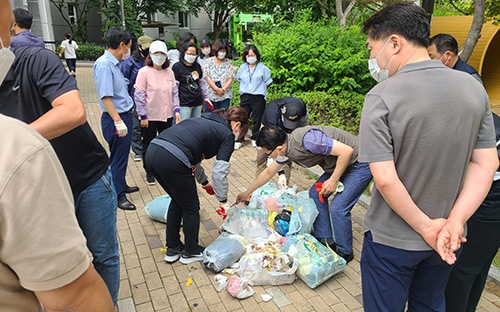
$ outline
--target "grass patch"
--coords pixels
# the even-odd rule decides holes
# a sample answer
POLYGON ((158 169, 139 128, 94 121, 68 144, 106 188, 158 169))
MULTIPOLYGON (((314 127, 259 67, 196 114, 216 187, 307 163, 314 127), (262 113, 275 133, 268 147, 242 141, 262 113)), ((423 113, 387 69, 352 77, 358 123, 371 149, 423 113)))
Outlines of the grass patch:
POLYGON ((499 251, 494 258, 492 263, 496 268, 500 270, 500 251, 499 251))

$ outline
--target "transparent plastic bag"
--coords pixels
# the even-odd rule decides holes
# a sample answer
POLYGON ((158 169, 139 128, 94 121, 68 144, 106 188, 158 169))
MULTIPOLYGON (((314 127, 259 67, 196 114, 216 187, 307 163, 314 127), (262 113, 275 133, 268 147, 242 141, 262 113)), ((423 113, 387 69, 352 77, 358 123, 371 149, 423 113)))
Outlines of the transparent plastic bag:
POLYGON ((272 183, 273 182, 269 182, 255 190, 252 194, 250 201, 248 205, 248 208, 257 209, 265 209, 265 203, 264 201, 269 198, 275 197, 274 194, 279 190, 276 184, 272 183))
POLYGON ((246 278, 251 285, 275 285, 292 284, 296 278, 295 273, 298 267, 298 262, 294 258, 283 252, 273 252, 259 253, 244 254, 239 261, 239 275, 246 278))
POLYGON ((267 238, 274 230, 268 226, 269 211, 262 209, 241 209, 233 208, 228 211, 228 216, 221 227, 221 232, 226 232, 243 236, 246 239, 250 241, 257 238, 267 238))
POLYGON ((309 287, 313 289, 320 285, 336 274, 340 272, 345 268, 346 264, 345 260, 319 242, 316 238, 309 234, 288 235, 286 241, 283 246, 283 251, 285 251, 296 258, 298 263, 298 267, 296 273, 298 277, 306 283, 309 287))
POLYGON ((252 296, 255 292, 255 290, 249 285, 248 284, 248 280, 245 278, 240 277, 237 275, 232 275, 227 282, 226 289, 230 294, 232 296, 239 299, 244 299, 252 296))
POLYGON ((145 207, 146 214, 153 220, 161 222, 166 223, 168 210, 171 201, 171 197, 167 194, 156 197, 154 200, 147 203, 145 207))
POLYGON ((309 234, 313 232, 314 223, 319 213, 317 209, 316 205, 313 200, 309 196, 308 191, 304 191, 297 193, 296 202, 292 211, 292 215, 290 223, 290 227, 287 235, 297 234, 298 233, 302 234, 306 233, 309 234))
POLYGON ((216 273, 217 273, 230 266, 241 258, 244 253, 244 247, 247 243, 243 237, 239 235, 227 234, 223 233, 211 244, 204 249, 203 256, 203 263, 207 268, 216 273))

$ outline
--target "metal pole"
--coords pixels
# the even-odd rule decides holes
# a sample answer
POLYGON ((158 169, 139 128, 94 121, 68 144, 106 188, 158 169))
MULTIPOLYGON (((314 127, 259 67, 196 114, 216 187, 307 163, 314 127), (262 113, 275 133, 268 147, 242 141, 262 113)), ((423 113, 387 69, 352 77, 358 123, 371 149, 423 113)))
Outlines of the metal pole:
POLYGON ((125 16, 124 9, 124 0, 120 0, 120 7, 121 15, 122 29, 125 30, 126 30, 125 16))

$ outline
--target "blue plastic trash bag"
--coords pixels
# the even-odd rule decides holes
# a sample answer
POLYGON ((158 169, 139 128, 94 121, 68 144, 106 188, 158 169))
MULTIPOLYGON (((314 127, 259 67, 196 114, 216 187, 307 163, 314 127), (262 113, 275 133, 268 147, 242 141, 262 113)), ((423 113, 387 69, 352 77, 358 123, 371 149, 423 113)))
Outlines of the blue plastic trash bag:
POLYGON ((146 214, 152 219, 161 222, 166 223, 168 210, 171 201, 171 197, 167 194, 155 198, 155 199, 147 203, 145 207, 146 214))
POLYGON ((247 243, 242 236, 238 235, 223 233, 211 244, 204 249, 203 256, 203 263, 207 268, 216 273, 217 273, 230 266, 241 258, 244 253, 244 247, 247 243))
POLYGON ((309 287, 313 289, 320 285, 336 274, 342 272, 346 265, 345 260, 334 252, 326 247, 310 234, 298 234, 296 235, 289 235, 283 246, 283 251, 284 251, 298 259, 298 268, 296 272, 297 276, 306 283, 309 287))

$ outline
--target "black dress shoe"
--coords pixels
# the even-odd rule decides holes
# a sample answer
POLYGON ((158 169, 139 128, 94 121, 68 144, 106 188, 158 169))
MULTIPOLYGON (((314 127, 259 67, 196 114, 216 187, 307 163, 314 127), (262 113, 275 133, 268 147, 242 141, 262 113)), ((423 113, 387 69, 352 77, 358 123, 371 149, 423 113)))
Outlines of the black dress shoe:
POLYGON ((118 201, 118 208, 122 209, 123 210, 136 210, 136 206, 127 199, 122 200, 118 201))
POLYGON ((139 187, 135 186, 129 186, 127 185, 124 191, 126 192, 124 193, 130 193, 137 192, 139 191, 139 187))

